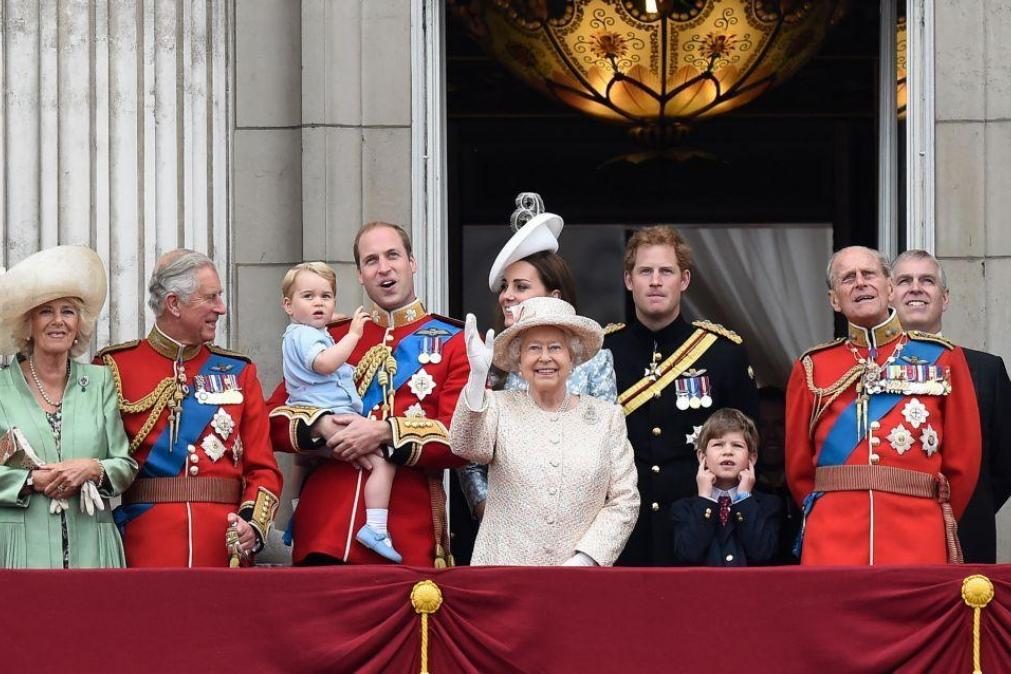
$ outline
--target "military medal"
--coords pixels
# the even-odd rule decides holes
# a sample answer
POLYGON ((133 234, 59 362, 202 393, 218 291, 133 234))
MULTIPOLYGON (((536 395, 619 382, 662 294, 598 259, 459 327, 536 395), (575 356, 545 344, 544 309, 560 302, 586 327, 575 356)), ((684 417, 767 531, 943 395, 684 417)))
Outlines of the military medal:
POLYGON ((676 399, 675 406, 682 411, 689 409, 689 403, 687 385, 686 380, 680 378, 675 381, 676 399))
POLYGON ((688 402, 691 409, 698 409, 702 406, 699 394, 699 377, 692 377, 687 381, 691 395, 690 395, 688 402))
POLYGON ((201 446, 207 456, 214 462, 218 461, 224 454, 226 450, 224 443, 215 434, 208 434, 201 443, 201 446))
POLYGON ((208 374, 206 375, 197 375, 194 379, 196 390, 196 398, 201 404, 216 405, 241 404, 244 398, 236 375, 230 374, 208 374))
POLYGON ((223 440, 227 440, 235 428, 235 423, 231 416, 223 408, 219 408, 212 418, 211 426, 223 440))
POLYGON ((430 362, 434 364, 440 363, 442 359, 441 348, 442 350, 442 338, 438 336, 432 338, 433 343, 432 346, 432 352, 430 355, 430 362))
POLYGON ((429 373, 423 368, 410 377, 408 384, 411 391, 420 402, 435 389, 436 383, 429 373))
POLYGON ((926 421, 929 416, 929 411, 917 398, 913 398, 907 402, 902 411, 902 415, 912 428, 917 429, 920 425, 926 421))
POLYGON ((700 379, 702 395, 700 399, 701 406, 704 408, 708 408, 712 406, 713 400, 710 394, 711 390, 711 383, 708 376, 701 376, 700 379))

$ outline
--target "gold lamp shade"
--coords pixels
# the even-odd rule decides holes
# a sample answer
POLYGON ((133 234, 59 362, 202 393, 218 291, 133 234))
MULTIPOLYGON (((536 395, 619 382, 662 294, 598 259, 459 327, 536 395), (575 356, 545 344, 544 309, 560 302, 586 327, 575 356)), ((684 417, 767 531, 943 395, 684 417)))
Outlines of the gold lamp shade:
POLYGON ((739 108, 795 73, 818 49, 831 25, 843 11, 844 0, 450 0, 451 9, 465 22, 471 35, 494 57, 529 85, 580 111, 601 119, 629 125, 636 136, 660 142, 678 134, 684 124, 739 108))

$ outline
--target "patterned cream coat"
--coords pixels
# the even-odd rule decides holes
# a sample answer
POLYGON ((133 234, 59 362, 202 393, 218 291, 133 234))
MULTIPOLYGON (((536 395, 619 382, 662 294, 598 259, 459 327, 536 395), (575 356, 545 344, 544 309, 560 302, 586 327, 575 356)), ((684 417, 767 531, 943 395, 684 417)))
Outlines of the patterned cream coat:
POLYGON ((619 406, 588 396, 581 396, 571 409, 560 414, 542 411, 524 391, 486 391, 484 410, 472 411, 461 395, 450 428, 450 445, 454 453, 475 462, 489 465, 488 501, 471 560, 473 565, 560 565, 579 550, 603 566, 610 566, 622 550, 635 523, 639 506, 632 447, 628 443, 624 417, 619 406))

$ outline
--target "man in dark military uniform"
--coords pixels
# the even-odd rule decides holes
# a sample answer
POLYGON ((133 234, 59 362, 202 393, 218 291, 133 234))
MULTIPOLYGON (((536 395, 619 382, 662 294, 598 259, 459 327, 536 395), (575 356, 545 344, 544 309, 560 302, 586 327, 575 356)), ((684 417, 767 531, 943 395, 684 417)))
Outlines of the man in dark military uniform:
POLYGON ((704 320, 690 325, 680 314, 680 299, 689 286, 693 270, 692 251, 677 231, 668 226, 655 226, 636 231, 627 244, 624 263, 626 288, 632 292, 636 315, 628 325, 609 326, 604 346, 612 351, 619 395, 618 402, 625 410, 629 438, 635 452, 641 507, 638 522, 617 564, 626 566, 673 565, 671 502, 695 494, 698 465, 694 443, 700 428, 715 409, 734 407, 755 420, 758 412, 758 397, 747 355, 736 333, 704 320))

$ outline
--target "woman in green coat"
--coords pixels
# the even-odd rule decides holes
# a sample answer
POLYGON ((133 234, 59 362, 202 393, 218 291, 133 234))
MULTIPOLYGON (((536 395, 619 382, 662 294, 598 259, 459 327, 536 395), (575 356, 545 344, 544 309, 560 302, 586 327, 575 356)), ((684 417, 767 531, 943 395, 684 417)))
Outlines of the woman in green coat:
POLYGON ((0 354, 17 353, 17 358, 0 372, 0 455, 4 465, 0 465, 0 567, 55 568, 124 567, 123 547, 107 499, 124 491, 134 479, 138 466, 131 456, 118 408, 118 392, 106 367, 81 364, 71 359, 86 351, 106 293, 106 275, 97 253, 83 246, 59 246, 31 255, 0 278, 0 354))

